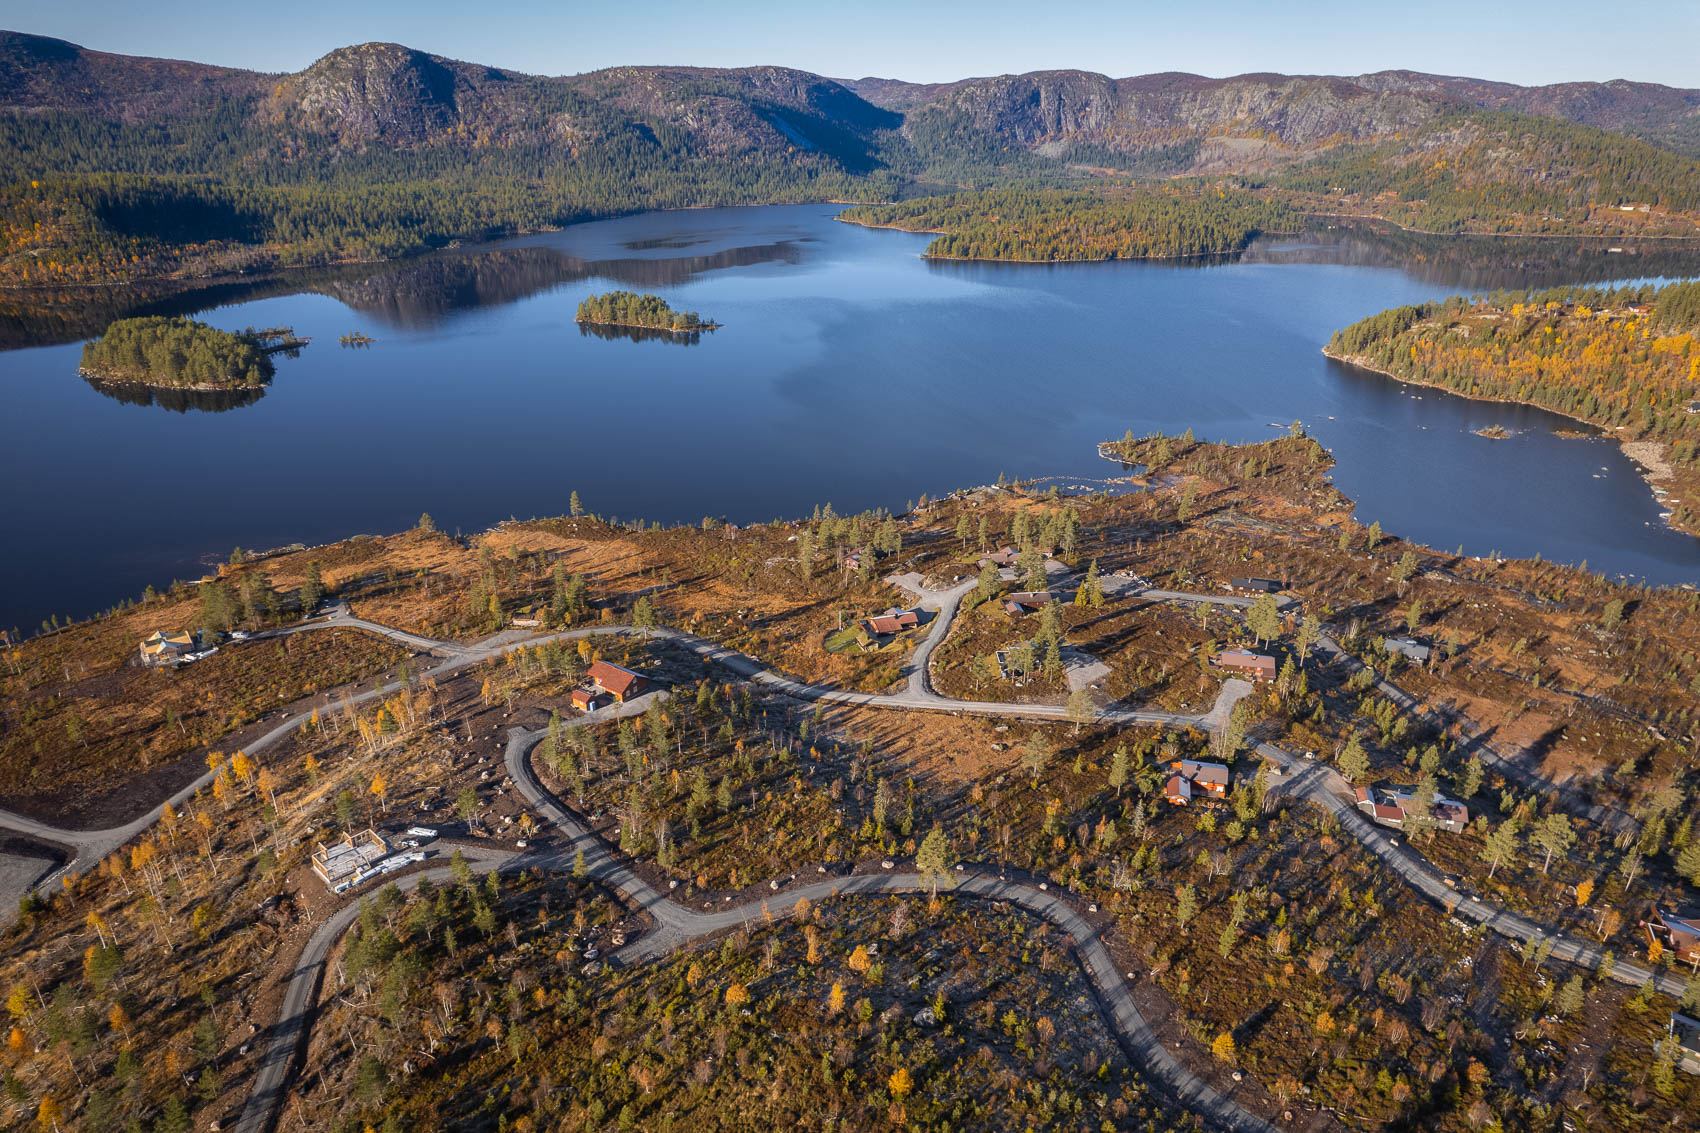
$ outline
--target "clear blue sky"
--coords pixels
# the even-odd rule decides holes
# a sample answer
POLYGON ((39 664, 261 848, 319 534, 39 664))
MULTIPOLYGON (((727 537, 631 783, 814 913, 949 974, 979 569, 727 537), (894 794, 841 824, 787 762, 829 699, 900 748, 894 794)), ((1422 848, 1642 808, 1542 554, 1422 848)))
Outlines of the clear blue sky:
POLYGON ((886 76, 924 82, 1069 66, 1123 76, 1171 69, 1218 76, 1255 71, 1344 74, 1399 67, 1528 83, 1622 78, 1700 87, 1700 1, 1646 0, 1632 5, 1599 0, 1441 0, 1393 5, 1370 0, 1284 3, 1261 0, 1050 0, 980 0, 884 0, 835 4, 796 0, 454 0, 0 0, 0 27, 61 37, 100 50, 190 59, 275 71, 298 70, 334 47, 371 40, 397 41, 438 54, 543 74, 575 73, 619 64, 786 65, 839 77, 886 76))

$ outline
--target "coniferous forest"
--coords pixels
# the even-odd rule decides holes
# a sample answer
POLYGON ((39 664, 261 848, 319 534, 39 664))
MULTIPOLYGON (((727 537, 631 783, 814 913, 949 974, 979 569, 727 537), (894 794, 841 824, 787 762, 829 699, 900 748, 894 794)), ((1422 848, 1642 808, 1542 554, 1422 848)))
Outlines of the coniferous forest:
POLYGON ((702 320, 696 311, 674 311, 660 296, 624 291, 615 291, 588 297, 579 304, 576 318, 579 323, 648 328, 671 331, 689 332, 715 328, 718 324, 702 320))
POLYGON ((1279 203, 1236 189, 1198 188, 1191 191, 1131 189, 1113 195, 1051 190, 995 190, 917 199, 889 205, 855 207, 840 215, 846 222, 940 233, 924 252, 929 257, 975 259, 1050 261, 1175 257, 1238 251, 1262 231, 1297 231, 1299 216, 1279 203))
POLYGON ((120 320, 110 325, 102 336, 84 344, 81 366, 84 375, 110 381, 132 382, 165 387, 213 389, 257 388, 266 384, 275 372, 258 336, 222 331, 200 322, 184 318, 145 317, 120 320))
MULTIPOLYGON (((1663 449, 1677 483, 1700 482, 1700 282, 1613 288, 1568 287, 1463 297, 1387 310, 1335 332, 1326 351, 1332 356, 1373 368, 1401 379, 1438 386, 1472 397, 1533 404, 1609 428, 1618 436, 1655 443, 1663 449)), ((1676 525, 1693 528, 1697 519, 1694 491, 1681 491, 1671 505, 1676 525)))

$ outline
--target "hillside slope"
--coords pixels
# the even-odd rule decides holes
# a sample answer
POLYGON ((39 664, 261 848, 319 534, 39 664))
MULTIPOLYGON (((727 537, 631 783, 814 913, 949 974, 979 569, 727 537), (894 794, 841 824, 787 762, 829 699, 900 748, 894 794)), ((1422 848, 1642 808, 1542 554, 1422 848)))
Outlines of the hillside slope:
POLYGON ((1572 84, 1564 88, 1523 88, 1395 71, 1357 78, 1157 74, 1118 80, 1084 71, 1056 71, 927 85, 872 79, 843 82, 787 68, 618 67, 564 78, 528 75, 379 42, 336 49, 298 73, 280 75, 91 51, 57 39, 0 31, 0 284, 36 287, 209 275, 378 258, 643 209, 830 199, 887 200, 915 190, 1076 185, 1096 179, 1204 174, 1267 189, 1310 211, 1348 211, 1439 230, 1693 234, 1700 164, 1592 125, 1481 107, 1518 107, 1642 131, 1685 129, 1700 93, 1640 84, 1572 84))
POLYGON ((1670 523, 1681 530, 1700 533, 1700 416, 1693 412, 1700 374, 1700 283, 1606 289, 1582 287, 1503 293, 1472 301, 1463 297, 1387 310, 1335 332, 1325 351, 1329 356, 1407 381, 1445 388, 1469 397, 1533 404, 1598 425, 1632 447, 1630 454, 1652 472, 1653 483, 1670 509, 1670 523))
POLYGON ((533 77, 376 42, 336 50, 295 75, 262 75, 194 64, 106 55, 40 37, 0 34, 0 280, 37 285, 213 274, 291 264, 390 257, 461 239, 480 239, 641 209, 890 195, 890 164, 914 164, 896 130, 901 118, 818 76, 774 66, 738 69, 624 68, 565 78, 533 77))
POLYGON ((1161 148, 1211 133, 1277 140, 1288 147, 1381 134, 1418 124, 1449 107, 1508 111, 1554 118, 1634 136, 1700 158, 1700 90, 1626 81, 1564 83, 1530 87, 1494 81, 1399 70, 1345 77, 1250 74, 1217 79, 1180 72, 1117 78, 1091 72, 1066 70, 974 78, 948 83, 918 84, 876 77, 840 81, 871 103, 905 113, 929 111, 949 117, 966 113, 984 128, 1027 144, 1042 139, 1064 150, 1098 147, 1130 155, 1154 144, 1161 148))

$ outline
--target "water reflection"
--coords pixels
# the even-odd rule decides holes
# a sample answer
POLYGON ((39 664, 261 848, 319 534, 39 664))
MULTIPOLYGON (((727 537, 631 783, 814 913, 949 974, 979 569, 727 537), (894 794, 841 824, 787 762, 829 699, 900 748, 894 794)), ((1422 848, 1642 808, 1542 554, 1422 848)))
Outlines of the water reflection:
POLYGON ((114 383, 86 377, 89 386, 104 396, 124 404, 143 406, 155 406, 181 414, 191 412, 221 413, 254 404, 265 396, 266 387, 253 387, 230 390, 207 390, 155 387, 137 383, 114 383))
POLYGON ((417 329, 436 325, 456 312, 513 303, 564 285, 595 277, 638 288, 664 288, 684 283, 702 273, 772 262, 796 263, 800 252, 792 242, 786 242, 734 248, 707 255, 650 259, 584 260, 546 246, 527 246, 471 253, 445 254, 394 264, 363 277, 319 281, 302 288, 335 298, 353 309, 398 329, 417 329))
POLYGON ((1700 241, 1578 237, 1434 236, 1409 232, 1383 223, 1342 218, 1299 235, 1267 236, 1254 240, 1240 256, 1240 263, 1319 264, 1395 268, 1420 281, 1461 292, 1548 287, 1591 282, 1700 275, 1700 241))
POLYGON ((667 342, 682 345, 696 345, 701 342, 701 331, 685 331, 677 332, 645 327, 607 325, 603 324, 577 323, 581 336, 599 338, 612 341, 624 339, 633 342, 667 342))
MULTIPOLYGON (((320 293, 395 329, 425 329, 464 311, 511 304, 565 285, 596 277, 634 288, 652 289, 676 286, 705 273, 769 263, 798 263, 803 254, 796 241, 782 240, 689 257, 584 259, 542 244, 469 251, 448 251, 391 263, 308 270, 259 279, 190 287, 174 284, 38 292, 0 297, 0 349, 60 344, 98 335, 116 318, 191 315, 215 307, 299 293, 320 293)), ((659 241, 665 246, 683 246, 676 242, 659 241)))
MULTIPOLYGON (((580 258, 543 242, 444 252, 390 263, 338 266, 199 285, 159 282, 127 287, 45 290, 0 296, 0 350, 55 344, 96 336, 114 319, 150 315, 190 315, 219 306, 299 293, 320 293, 395 329, 431 328, 459 312, 511 304, 567 284, 598 277, 632 288, 655 289, 679 285, 706 273, 767 263, 799 263, 805 255, 801 240, 783 239, 692 256, 580 258)), ((1239 256, 1212 257, 1199 263, 1333 264, 1397 268, 1426 283, 1464 292, 1509 287, 1541 287, 1578 282, 1700 275, 1700 241, 1644 241, 1579 238, 1427 236, 1368 221, 1342 219, 1301 234, 1258 238, 1239 256)), ((627 241, 616 246, 635 253, 682 249, 704 241, 669 236, 627 241)), ((961 265, 934 262, 935 269, 947 271, 961 265)))
MULTIPOLYGON (((1089 484, 1114 472, 1094 451, 1103 438, 1156 430, 1252 440, 1299 418, 1337 456, 1336 483, 1388 532, 1473 553, 1535 554, 1671 583, 1700 578, 1700 542, 1665 530, 1647 485, 1609 438, 1562 440, 1540 411, 1462 399, 1328 366, 1318 351, 1336 329, 1379 310, 1508 280, 1414 251, 1406 270, 1337 265, 1343 258, 1383 264, 1405 238, 1363 230, 1264 243, 1245 262, 931 266, 917 258, 928 237, 844 226, 825 205, 648 214, 393 264, 356 266, 145 296, 146 303, 223 304, 196 316, 224 330, 287 324, 314 343, 266 389, 233 396, 127 389, 112 396, 178 411, 164 413, 90 395, 76 374, 75 295, 59 305, 58 346, 12 352, 0 360, 0 417, 12 425, 0 450, 0 483, 51 483, 52 492, 0 492, 0 526, 25 553, 0 556, 0 626, 98 608, 147 584, 204 573, 203 556, 236 546, 329 542, 354 532, 401 530, 428 509, 446 529, 478 530, 508 515, 560 515, 572 490, 605 512, 669 522, 723 514, 738 522, 801 514, 830 499, 840 511, 886 506, 1011 474, 1089 484), (676 307, 708 311, 729 325, 688 351, 569 332, 582 295, 615 287, 659 292, 676 307), (409 327, 394 330, 325 296, 330 292, 409 327), (378 338, 370 352, 336 346, 352 330, 378 338), (254 398, 237 418, 186 409, 222 409, 254 398), (1472 434, 1495 424, 1515 435, 1496 442, 1472 434), (195 507, 181 507, 181 484, 196 484, 195 507), (641 453, 633 449, 634 413, 643 419, 641 453)), ((1679 275, 1671 256, 1655 250, 1627 271, 1679 275)), ((1498 241, 1456 243, 1471 255, 1523 251, 1498 241)))

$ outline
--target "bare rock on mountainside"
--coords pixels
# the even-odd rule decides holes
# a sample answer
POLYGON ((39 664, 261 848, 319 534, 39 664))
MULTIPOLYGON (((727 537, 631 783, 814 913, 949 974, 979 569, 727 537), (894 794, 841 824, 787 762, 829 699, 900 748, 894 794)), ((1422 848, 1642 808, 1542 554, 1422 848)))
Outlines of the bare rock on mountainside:
POLYGON ((476 112, 499 100, 486 98, 484 88, 502 83, 504 75, 491 69, 458 63, 392 43, 369 43, 335 50, 278 86, 279 101, 295 104, 311 124, 351 137, 415 143, 461 123, 460 102, 468 102, 469 117, 487 117, 476 112))

